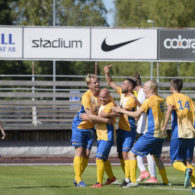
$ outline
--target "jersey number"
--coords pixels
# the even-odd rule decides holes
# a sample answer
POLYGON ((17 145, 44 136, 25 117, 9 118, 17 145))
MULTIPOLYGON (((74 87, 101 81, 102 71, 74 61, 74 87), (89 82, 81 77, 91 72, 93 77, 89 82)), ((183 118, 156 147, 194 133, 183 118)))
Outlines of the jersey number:
POLYGON ((161 112, 164 112, 164 104, 162 102, 160 105, 161 112))
MULTIPOLYGON (((189 111, 190 109, 189 102, 187 100, 184 106, 186 109, 187 107, 189 111)), ((185 109, 183 108, 181 100, 179 100, 178 103, 180 104, 180 108, 178 109, 183 110, 185 109)))

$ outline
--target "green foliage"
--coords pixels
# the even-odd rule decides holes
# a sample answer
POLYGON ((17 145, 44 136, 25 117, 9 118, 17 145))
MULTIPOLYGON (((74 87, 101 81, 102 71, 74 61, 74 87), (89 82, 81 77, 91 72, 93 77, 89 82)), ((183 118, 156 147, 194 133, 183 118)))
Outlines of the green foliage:
MULTIPOLYGON (((119 0, 115 0, 116 13, 115 18, 115 27, 138 27, 142 28, 147 27, 152 27, 152 24, 146 22, 149 19, 155 21, 154 26, 159 27, 195 27, 195 1, 187 0, 122 0, 124 1, 119 0)), ((193 76, 195 68, 195 63, 194 62, 190 63, 160 63, 159 70, 159 76, 193 76)), ((130 62, 129 65, 129 70, 126 66, 127 63, 119 62, 116 69, 118 71, 113 74, 118 74, 122 73, 122 76, 126 72, 128 73, 131 68, 130 62)), ((135 70, 139 72, 142 76, 142 72, 149 74, 149 68, 148 63, 143 63, 141 62, 136 64, 135 70)), ((156 66, 154 66, 154 76, 156 76, 156 66)))
MULTIPOLYGON (((0 10, 3 12, 0 12, 0 21, 3 21, 2 24, 7 24, 26 25, 53 26, 53 7, 52 0, 22 0, 18 1, 11 0, 5 1, 0 1, 0 10), (13 18, 10 18, 4 13, 8 13, 13 18)), ((102 0, 56 0, 56 25, 59 26, 106 26, 108 25, 105 18, 107 11, 104 6, 102 0)), ((70 62, 66 61, 64 62, 56 62, 57 74, 85 74, 89 71, 94 73, 94 67, 91 62, 70 62)), ((3 74, 31 74, 32 70, 31 69, 32 65, 32 61, 12 61, 1 61, 0 64, 1 68, 0 73, 3 74)), ((38 61, 35 64, 35 74, 52 74, 52 62, 38 61)))
POLYGON ((12 24, 13 16, 12 18, 10 3, 12 3, 13 0, 1 0, 0 3, 0 25, 8 25, 12 24))

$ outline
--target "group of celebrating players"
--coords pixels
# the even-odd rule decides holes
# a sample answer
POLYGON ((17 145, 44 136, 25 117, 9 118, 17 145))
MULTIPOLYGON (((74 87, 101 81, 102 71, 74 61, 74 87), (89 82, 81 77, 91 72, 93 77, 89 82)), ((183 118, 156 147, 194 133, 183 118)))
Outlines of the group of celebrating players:
POLYGON ((110 70, 112 65, 104 66, 105 77, 108 85, 116 91, 120 96, 120 106, 116 105, 113 100, 108 89, 104 88, 100 90, 100 84, 96 75, 88 74, 86 78, 86 82, 89 89, 83 94, 81 102, 81 109, 74 118, 72 124, 72 134, 71 143, 75 148, 75 155, 73 164, 75 175, 74 184, 78 187, 84 187, 88 186, 83 181, 81 176, 87 166, 91 148, 94 140, 94 134, 96 131, 97 139, 97 150, 96 154, 97 176, 97 183, 92 186, 98 188, 103 186, 103 176, 105 171, 108 177, 105 186, 117 181, 113 173, 110 161, 108 159, 110 151, 116 139, 118 156, 120 160, 122 168, 124 172, 125 178, 120 186, 124 188, 135 187, 139 186, 139 182, 146 180, 147 183, 157 183, 156 172, 156 166, 158 167, 159 173, 162 177, 163 185, 172 185, 167 177, 166 170, 160 158, 162 150, 163 143, 166 136, 166 129, 170 116, 172 121, 172 134, 170 146, 170 156, 171 162, 174 168, 185 173, 184 187, 188 187, 191 183, 192 189, 192 193, 195 193, 195 170, 191 163, 193 159, 193 155, 195 139, 194 118, 195 107, 191 98, 185 95, 180 92, 183 86, 182 79, 173 79, 170 84, 171 95, 166 98, 167 110, 165 116, 165 101, 162 97, 158 96, 158 86, 156 82, 151 80, 144 83, 143 88, 142 85, 140 75, 136 74, 130 79, 125 79, 120 87, 112 81, 110 70), (149 173, 147 172, 143 162, 143 157, 147 157, 149 173), (118 130, 115 132, 115 127, 116 117, 119 117, 118 130), (137 164, 140 170, 140 176, 136 179, 136 174, 137 164))

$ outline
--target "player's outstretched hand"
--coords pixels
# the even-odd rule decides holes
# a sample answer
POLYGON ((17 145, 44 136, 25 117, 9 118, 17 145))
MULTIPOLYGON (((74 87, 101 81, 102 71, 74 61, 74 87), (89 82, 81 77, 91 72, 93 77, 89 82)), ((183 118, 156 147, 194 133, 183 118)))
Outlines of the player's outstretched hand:
POLYGON ((166 129, 163 127, 161 130, 163 136, 166 136, 166 129))
POLYGON ((106 65, 104 68, 104 72, 107 74, 109 74, 110 70, 111 66, 112 68, 112 63, 111 65, 106 65))
POLYGON ((112 110, 117 113, 123 113, 123 109, 119 106, 115 107, 112 107, 112 110))
POLYGON ((2 133, 2 135, 1 139, 4 140, 6 138, 6 134, 3 130, 2 133))
POLYGON ((88 120, 88 115, 86 114, 80 114, 80 119, 84 121, 88 121, 89 119, 88 120))

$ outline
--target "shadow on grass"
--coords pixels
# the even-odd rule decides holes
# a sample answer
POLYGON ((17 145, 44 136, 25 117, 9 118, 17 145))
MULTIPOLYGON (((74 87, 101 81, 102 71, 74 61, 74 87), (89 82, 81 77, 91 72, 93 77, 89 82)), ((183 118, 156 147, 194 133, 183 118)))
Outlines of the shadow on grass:
MULTIPOLYGON (((140 183, 139 186, 166 186, 164 187, 168 186, 161 183, 140 183)), ((184 186, 184 184, 179 183, 181 184, 172 183, 172 186, 184 186)))
POLYGON ((0 188, 0 190, 9 189, 28 189, 43 188, 64 188, 73 187, 71 186, 57 186, 53 185, 55 186, 20 186, 12 187, 4 188, 0 188))

